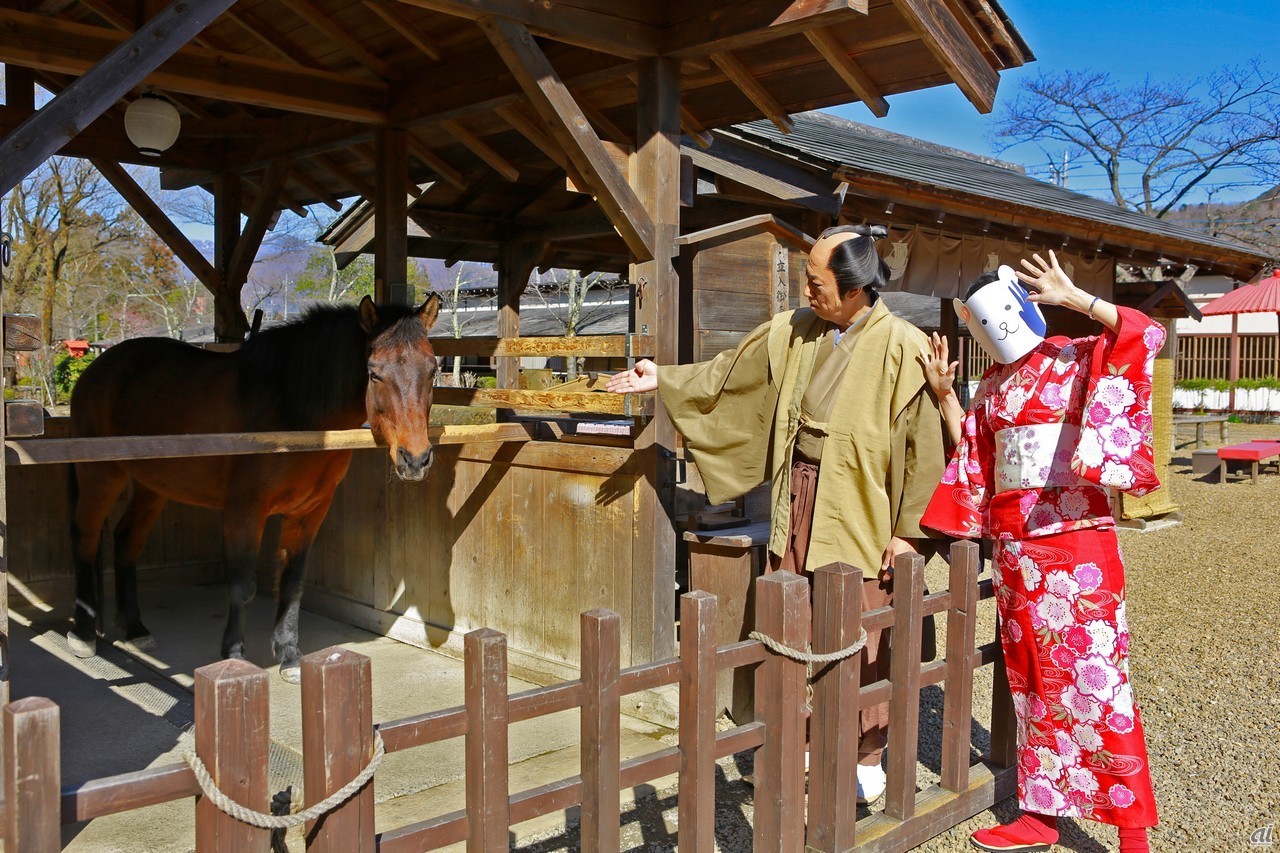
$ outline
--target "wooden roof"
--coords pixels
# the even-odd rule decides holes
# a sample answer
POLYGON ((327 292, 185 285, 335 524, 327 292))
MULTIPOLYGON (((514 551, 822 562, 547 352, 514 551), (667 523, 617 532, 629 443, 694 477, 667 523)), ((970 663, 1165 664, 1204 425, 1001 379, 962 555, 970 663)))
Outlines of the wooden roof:
MULTIPOLYGON (((860 99, 881 116, 895 93, 955 82, 980 111, 991 110, 1000 71, 1034 58, 995 0, 545 0, 239 0, 62 148, 64 154, 161 166, 163 187, 210 186, 215 174, 234 173, 251 177, 244 209, 253 210, 255 189, 272 186, 268 166, 283 159, 291 164, 280 206, 294 208, 359 195, 372 199, 376 182, 375 127, 391 126, 409 129, 410 182, 432 185, 437 209, 460 215, 556 215, 582 207, 582 197, 550 192, 573 168, 554 132, 531 108, 525 93, 530 81, 508 69, 526 30, 603 141, 631 145, 636 131, 636 61, 659 55, 680 62, 683 130, 704 141, 707 129, 764 117, 785 128, 791 113, 860 99), (122 132, 123 106, 150 88, 176 103, 184 119, 179 141, 159 158, 141 157, 122 132), (503 199, 502 210, 486 209, 485 197, 503 199)), ((31 69, 37 83, 57 93, 98 63, 166 5, 158 0, 20 0, 0 10, 0 58, 11 72, 31 69)), ((30 105, 11 99, 0 111, 0 135, 10 134, 31 112, 30 105)))

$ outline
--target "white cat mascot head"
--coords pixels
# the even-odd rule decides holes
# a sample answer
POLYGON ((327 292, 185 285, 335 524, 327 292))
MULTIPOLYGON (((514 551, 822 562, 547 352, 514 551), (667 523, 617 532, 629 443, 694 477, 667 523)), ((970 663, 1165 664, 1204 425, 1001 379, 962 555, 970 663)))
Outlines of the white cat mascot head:
POLYGON ((1002 264, 996 272, 996 279, 971 292, 965 300, 953 299, 957 315, 965 322, 972 336, 995 361, 1005 364, 1011 363, 1035 349, 1045 338, 1047 325, 1038 305, 1028 299, 1029 294, 1019 281, 1011 267, 1002 264))

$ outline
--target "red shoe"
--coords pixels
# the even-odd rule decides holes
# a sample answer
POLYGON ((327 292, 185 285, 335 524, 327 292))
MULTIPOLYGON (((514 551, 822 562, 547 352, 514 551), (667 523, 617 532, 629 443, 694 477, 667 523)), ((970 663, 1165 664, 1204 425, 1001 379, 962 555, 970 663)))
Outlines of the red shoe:
POLYGON ((1058 840, 1058 834, 1056 830, 1056 818, 1028 813, 1011 823, 977 831, 971 834, 971 844, 979 849, 989 851, 1020 851, 1020 853, 1031 853, 1035 851, 1049 851, 1058 840))

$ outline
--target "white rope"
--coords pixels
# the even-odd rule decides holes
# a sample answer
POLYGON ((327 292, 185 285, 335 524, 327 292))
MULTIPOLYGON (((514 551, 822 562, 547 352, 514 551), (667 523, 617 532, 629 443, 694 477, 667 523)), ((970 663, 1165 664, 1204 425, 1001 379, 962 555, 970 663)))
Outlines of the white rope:
POLYGON ((265 829, 288 829, 312 821, 339 806, 365 785, 373 777, 385 754, 384 742, 375 728, 374 733, 374 751, 368 765, 347 784, 320 802, 292 815, 273 815, 252 810, 234 801, 219 789, 199 757, 193 752, 186 753, 184 757, 194 773, 203 793, 221 810, 242 822, 265 829))
POLYGON ((753 631, 749 634, 749 638, 758 640, 774 652, 794 660, 811 664, 820 664, 843 660, 859 652, 864 648, 867 641, 867 635, 865 629, 860 629, 860 637, 855 643, 843 649, 829 653, 816 654, 809 650, 798 650, 787 646, 759 631, 753 631))

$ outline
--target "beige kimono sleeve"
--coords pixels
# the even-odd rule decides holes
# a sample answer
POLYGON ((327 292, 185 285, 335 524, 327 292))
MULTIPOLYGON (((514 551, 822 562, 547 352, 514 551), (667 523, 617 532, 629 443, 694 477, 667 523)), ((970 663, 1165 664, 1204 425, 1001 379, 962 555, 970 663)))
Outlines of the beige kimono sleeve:
POLYGON ((716 504, 736 498, 764 482, 770 475, 770 445, 778 393, 771 376, 768 347, 770 323, 765 323, 746 335, 734 350, 727 350, 709 361, 687 365, 662 365, 658 372, 660 397, 677 431, 681 434, 705 484, 709 501, 716 504))
POLYGON ((902 538, 925 538, 930 535, 921 528, 920 521, 944 472, 946 463, 941 415, 936 398, 927 387, 923 387, 900 413, 893 424, 888 487, 893 525, 893 535, 902 538))

